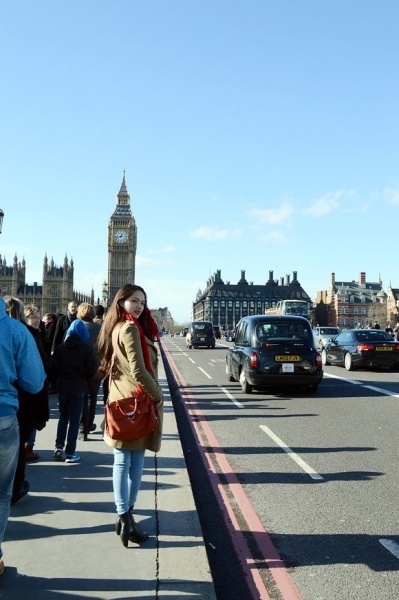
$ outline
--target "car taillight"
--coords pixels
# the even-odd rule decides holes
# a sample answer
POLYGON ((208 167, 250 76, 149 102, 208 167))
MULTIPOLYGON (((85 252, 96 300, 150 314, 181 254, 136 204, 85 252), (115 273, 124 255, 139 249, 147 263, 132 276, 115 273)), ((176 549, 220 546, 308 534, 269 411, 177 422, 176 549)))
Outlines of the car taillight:
POLYGON ((358 352, 365 351, 374 350, 375 348, 373 345, 369 344, 358 344, 357 343, 356 348, 358 352))
POLYGON ((256 369, 259 367, 259 363, 258 356, 256 352, 252 352, 250 355, 250 367, 256 369))
POLYGON ((315 356, 315 363, 317 368, 322 368, 322 360, 321 355, 318 351, 315 356))

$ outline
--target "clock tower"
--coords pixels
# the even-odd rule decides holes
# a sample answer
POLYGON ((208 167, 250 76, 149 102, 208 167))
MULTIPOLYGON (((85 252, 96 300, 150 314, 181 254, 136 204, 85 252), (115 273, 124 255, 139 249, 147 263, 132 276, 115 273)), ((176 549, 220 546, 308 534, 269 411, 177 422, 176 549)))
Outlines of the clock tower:
POLYGON ((135 262, 137 242, 137 230, 135 222, 130 206, 130 196, 126 186, 124 170, 122 183, 116 201, 116 207, 110 218, 108 229, 108 305, 112 302, 119 288, 128 283, 134 283, 135 279, 135 262))

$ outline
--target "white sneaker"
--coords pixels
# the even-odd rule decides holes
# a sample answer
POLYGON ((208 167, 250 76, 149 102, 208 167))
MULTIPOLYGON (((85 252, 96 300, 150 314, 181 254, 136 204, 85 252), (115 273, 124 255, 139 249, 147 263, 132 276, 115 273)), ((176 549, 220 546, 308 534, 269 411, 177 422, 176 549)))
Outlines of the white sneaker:
POLYGON ((65 462, 68 463, 75 463, 80 461, 80 456, 76 454, 72 454, 74 455, 66 455, 65 462))

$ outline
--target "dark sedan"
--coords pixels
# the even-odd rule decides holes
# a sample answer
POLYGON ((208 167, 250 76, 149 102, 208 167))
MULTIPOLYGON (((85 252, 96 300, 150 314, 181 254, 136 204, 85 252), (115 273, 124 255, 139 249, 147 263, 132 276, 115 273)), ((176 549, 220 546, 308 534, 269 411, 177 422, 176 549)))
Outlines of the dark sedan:
POLYGON ((315 393, 323 376, 321 357, 316 348, 311 328, 308 320, 302 317, 290 316, 255 315, 243 317, 238 324, 232 340, 234 344, 228 349, 226 357, 226 373, 228 381, 239 381, 243 392, 248 393, 252 392, 253 387, 260 388, 264 387, 279 388, 289 386, 305 386, 309 392, 315 393))
POLYGON ((323 365, 342 365, 349 371, 361 367, 373 367, 388 366, 394 369, 398 368, 399 362, 399 343, 393 340, 391 335, 383 330, 375 329, 354 329, 342 331, 335 340, 328 342, 322 351, 322 359, 323 365))

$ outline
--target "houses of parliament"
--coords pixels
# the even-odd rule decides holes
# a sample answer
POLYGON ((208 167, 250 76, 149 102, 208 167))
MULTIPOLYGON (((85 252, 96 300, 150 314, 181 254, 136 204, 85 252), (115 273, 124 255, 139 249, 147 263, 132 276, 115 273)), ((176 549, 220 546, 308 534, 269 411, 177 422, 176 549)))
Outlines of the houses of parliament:
MULTIPOLYGON (((39 308, 42 315, 46 313, 53 313, 57 314, 65 312, 69 301, 74 300, 79 304, 85 302, 92 304, 100 303, 107 307, 112 301, 118 289, 126 283, 135 283, 135 265, 137 242, 137 229, 135 219, 130 208, 130 197, 126 184, 124 171, 121 186, 116 198, 116 205, 108 224, 108 278, 103 285, 103 295, 101 300, 94 297, 94 289, 89 293, 83 293, 74 289, 74 261, 65 255, 62 266, 55 265, 53 258, 49 260, 46 253, 43 263, 43 279, 41 285, 36 282, 29 285, 26 281, 26 262, 24 257, 21 262, 15 254, 12 264, 8 264, 5 257, 0 256, 0 289, 4 295, 10 295, 18 298, 25 304, 33 304, 39 308)), ((173 324, 173 320, 167 308, 160 308, 152 311, 155 319, 160 327, 170 328, 173 324)))

